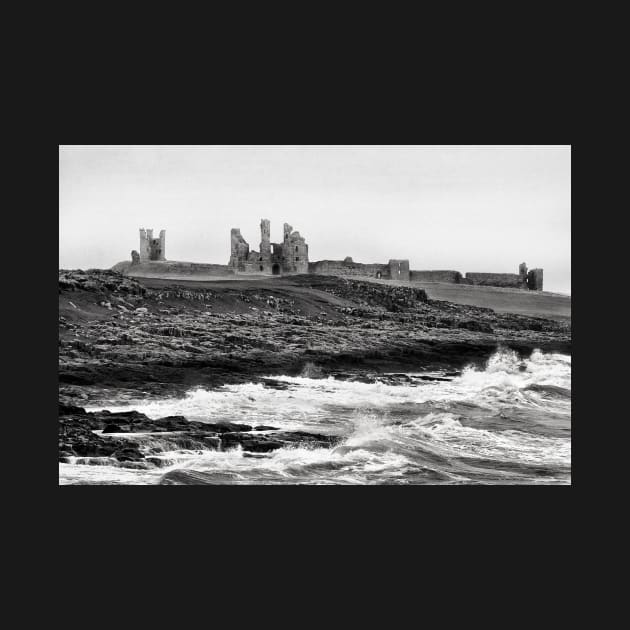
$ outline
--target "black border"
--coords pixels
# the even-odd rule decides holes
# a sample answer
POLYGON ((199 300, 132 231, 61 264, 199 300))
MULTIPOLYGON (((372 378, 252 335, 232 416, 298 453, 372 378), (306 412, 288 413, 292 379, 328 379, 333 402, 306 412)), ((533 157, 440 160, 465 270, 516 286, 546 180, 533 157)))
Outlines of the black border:
POLYGON ((555 82, 550 76, 537 84, 528 72, 525 78, 502 76, 489 81, 475 80, 475 76, 447 75, 440 86, 425 84, 420 65, 417 72, 393 73, 389 82, 348 85, 341 80, 322 91, 303 78, 298 85, 289 82, 284 91, 275 94, 269 85, 262 91, 187 92, 179 85, 156 93, 123 82, 117 91, 103 95, 96 81, 81 83, 75 91, 64 92, 73 77, 65 77, 58 89, 59 106, 55 111, 56 143, 48 143, 38 180, 27 189, 43 194, 24 218, 37 256, 24 261, 29 278, 37 278, 35 303, 30 308, 29 345, 37 352, 22 353, 22 400, 27 401, 37 453, 30 487, 46 486, 46 497, 33 518, 50 517, 57 540, 67 549, 91 548, 95 540, 150 541, 153 549, 167 541, 176 546, 184 540, 195 550, 204 540, 220 558, 224 540, 264 549, 273 540, 283 559, 305 549, 316 555, 357 549, 356 541, 367 537, 382 544, 381 549, 401 539, 422 541, 415 545, 427 550, 437 538, 461 549, 463 537, 473 547, 491 539, 493 548, 530 540, 540 534, 554 540, 569 527, 572 487, 496 487, 462 486, 450 491, 437 486, 399 487, 217 487, 198 489, 159 490, 133 487, 104 488, 58 487, 56 456, 56 422, 52 419, 57 395, 54 315, 54 269, 42 273, 41 260, 55 260, 53 232, 58 228, 58 212, 54 212, 54 166, 49 162, 60 144, 570 144, 574 129, 565 75, 555 82), (35 395, 30 379, 35 372, 38 385, 35 395))

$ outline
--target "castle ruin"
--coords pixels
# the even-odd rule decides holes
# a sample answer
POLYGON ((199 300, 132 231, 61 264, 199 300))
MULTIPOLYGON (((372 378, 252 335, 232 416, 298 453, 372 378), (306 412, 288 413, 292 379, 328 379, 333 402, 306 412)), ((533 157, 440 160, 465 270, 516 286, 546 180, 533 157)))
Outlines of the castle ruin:
POLYGON ((159 238, 153 238, 153 229, 139 229, 140 235, 140 243, 139 258, 140 262, 151 261, 165 261, 165 230, 161 230, 160 233, 159 238))
POLYGON ((260 226, 261 233, 260 251, 250 250, 249 245, 242 236, 239 228, 231 228, 231 253, 228 266, 234 273, 242 273, 280 275, 285 274, 308 273, 308 247, 304 238, 287 223, 284 224, 282 243, 270 243, 270 221, 262 218, 260 226))
POLYGON ((232 228, 230 238, 230 257, 227 265, 176 262, 167 262, 165 255, 165 230, 161 230, 158 238, 153 238, 153 229, 140 229, 140 252, 132 251, 132 264, 135 268, 144 263, 147 268, 149 262, 161 262, 171 267, 173 273, 223 275, 243 274, 260 275, 317 274, 423 283, 434 282, 512 288, 539 291, 543 291, 543 268, 529 269, 524 262, 519 265, 517 274, 468 272, 464 275, 456 270, 411 270, 408 259, 391 259, 386 263, 357 263, 349 256, 342 260, 324 260, 309 262, 308 247, 304 237, 286 222, 283 227, 283 239, 281 243, 271 243, 270 223, 269 219, 260 219, 261 240, 258 251, 250 249, 250 245, 243 237, 239 228, 232 228))

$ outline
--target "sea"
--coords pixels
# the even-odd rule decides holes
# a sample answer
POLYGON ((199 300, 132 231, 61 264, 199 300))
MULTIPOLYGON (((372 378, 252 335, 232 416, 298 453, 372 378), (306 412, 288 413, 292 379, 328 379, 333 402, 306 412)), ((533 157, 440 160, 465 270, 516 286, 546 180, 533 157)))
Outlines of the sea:
POLYGON ((86 410, 139 411, 152 418, 181 414, 190 420, 212 423, 225 421, 338 436, 338 443, 328 448, 312 448, 299 444, 266 453, 248 453, 238 447, 227 451, 173 449, 172 441, 158 434, 145 435, 141 445, 159 459, 160 466, 130 468, 109 458, 73 458, 71 463, 59 463, 59 484, 208 484, 264 485, 273 484, 371 485, 470 484, 571 484, 571 356, 535 350, 529 358, 520 358, 512 350, 500 349, 482 366, 469 366, 457 371, 412 371, 404 373, 373 375, 368 378, 289 376, 268 376, 274 387, 258 382, 210 388, 195 387, 182 396, 161 399, 113 400, 86 410))

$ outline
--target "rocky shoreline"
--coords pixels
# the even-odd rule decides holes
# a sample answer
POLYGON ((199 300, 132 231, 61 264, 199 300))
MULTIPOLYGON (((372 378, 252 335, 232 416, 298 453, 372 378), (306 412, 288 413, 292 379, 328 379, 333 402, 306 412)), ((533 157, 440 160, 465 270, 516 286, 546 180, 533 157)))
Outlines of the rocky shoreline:
POLYGON ((94 270, 59 271, 59 461, 80 457, 107 457, 128 465, 160 465, 159 459, 137 434, 168 433, 176 444, 187 440, 204 448, 226 449, 240 445, 245 452, 262 453, 290 443, 331 444, 334 436, 285 432, 268 427, 190 422, 180 416, 152 420, 136 412, 112 414, 107 412, 87 413, 83 407, 128 398, 182 395, 193 386, 211 388, 230 383, 263 382, 273 388, 274 382, 263 378, 283 374, 368 380, 390 373, 437 369, 456 371, 471 363, 482 363, 499 347, 508 347, 527 357, 534 348, 571 354, 571 323, 512 314, 500 314, 490 309, 430 300, 422 289, 324 276, 295 276, 273 282, 198 283, 198 287, 172 281, 139 281, 112 271, 94 270))
POLYGON ((264 425, 253 426, 241 423, 206 423, 191 421, 182 416, 171 416, 152 420, 144 414, 135 411, 112 413, 108 411, 86 412, 83 408, 59 404, 59 461, 65 463, 89 463, 93 459, 109 458, 128 467, 161 467, 170 464, 169 460, 159 456, 167 450, 225 450, 240 447, 248 453, 265 453, 290 445, 298 444, 313 447, 327 447, 337 442, 337 437, 299 431, 282 431, 276 427, 264 425))

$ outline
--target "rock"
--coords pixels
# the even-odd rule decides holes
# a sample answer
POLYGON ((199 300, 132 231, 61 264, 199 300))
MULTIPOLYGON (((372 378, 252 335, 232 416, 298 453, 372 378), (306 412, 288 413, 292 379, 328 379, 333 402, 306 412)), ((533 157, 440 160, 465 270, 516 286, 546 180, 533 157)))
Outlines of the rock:
MULTIPOLYGON (((361 376, 415 371, 421 368, 457 370, 474 360, 484 361, 500 345, 526 354, 532 350, 571 352, 571 323, 501 313, 482 308, 429 300, 421 289, 307 274, 281 280, 271 296, 268 290, 220 286, 210 291, 161 282, 159 288, 145 288, 135 279, 102 270, 59 270, 60 307, 66 308, 59 326, 59 388, 71 388, 94 400, 93 393, 104 390, 133 392, 132 398, 183 394, 194 386, 211 387, 227 384, 252 382, 280 390, 292 390, 293 384, 268 377, 277 374, 296 376, 310 363, 304 374, 311 377, 349 374, 361 376), (89 314, 98 300, 134 311, 123 318, 92 318, 89 314), (96 293, 86 293, 84 285, 90 282, 99 288, 96 293), (328 298, 335 301, 326 305, 327 318, 317 318, 328 298), (214 313, 206 312, 208 301, 212 301, 214 313), (251 304, 259 308, 258 314, 247 310, 251 304)), ((94 429, 102 429, 111 422, 134 433, 142 431, 198 430, 186 420, 154 420, 141 415, 134 419, 60 408, 61 430, 70 430, 73 416, 94 429)), ((245 426, 206 427, 208 433, 247 432, 245 426)), ((64 398, 71 407, 74 400, 64 398)))
POLYGON ((119 425, 110 423, 105 426, 103 430, 103 433, 121 433, 126 432, 126 431, 122 429, 119 425))
POLYGON ((321 447, 326 448, 338 442, 339 438, 331 436, 310 433, 299 431, 283 431, 267 435, 254 435, 246 433, 228 433, 221 435, 221 439, 223 450, 228 449, 235 448, 240 445, 244 451, 260 453, 269 452, 287 446, 299 444, 311 447, 321 447))
POLYGON ((458 322, 457 327, 465 329, 479 332, 490 333, 494 333, 493 328, 487 323, 482 321, 474 320, 466 320, 458 322))
POLYGON ((58 405, 58 416, 72 415, 70 414, 77 415, 83 415, 87 413, 84 408, 59 402, 58 405))
POLYGON ((140 452, 137 445, 128 445, 114 452, 113 456, 121 462, 128 461, 139 461, 143 459, 143 456, 140 452))

